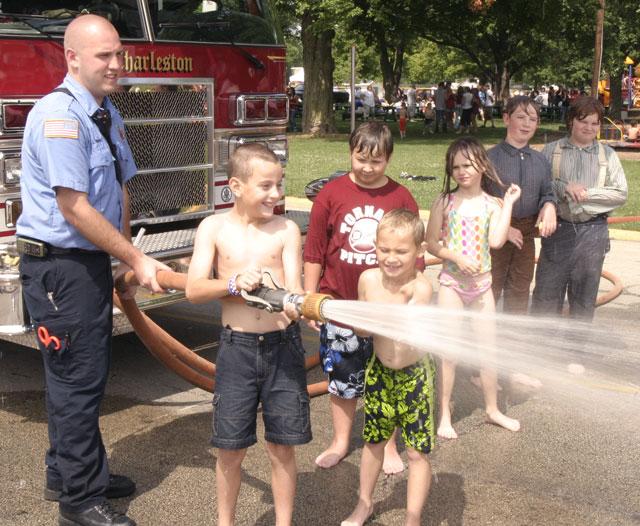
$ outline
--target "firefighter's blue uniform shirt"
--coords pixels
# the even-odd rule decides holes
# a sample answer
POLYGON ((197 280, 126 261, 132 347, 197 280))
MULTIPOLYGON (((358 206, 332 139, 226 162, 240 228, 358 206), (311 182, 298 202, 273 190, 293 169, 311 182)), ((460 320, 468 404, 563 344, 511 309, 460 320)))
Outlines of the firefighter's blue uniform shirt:
MULTIPOLYGON (((28 115, 22 150, 22 172, 21 181, 23 210, 17 222, 17 235, 41 240, 57 247, 99 250, 64 219, 57 205, 55 187, 63 187, 86 193, 91 205, 117 229, 122 231, 122 216, 123 198, 122 189, 117 180, 111 151, 107 142, 91 117, 99 107, 91 93, 68 74, 60 86, 68 89, 75 98, 63 92, 55 92, 41 99, 28 115)), ((136 168, 132 153, 126 141, 124 122, 107 96, 103 102, 103 108, 110 111, 112 118, 110 137, 116 147, 123 183, 135 176, 136 168)))

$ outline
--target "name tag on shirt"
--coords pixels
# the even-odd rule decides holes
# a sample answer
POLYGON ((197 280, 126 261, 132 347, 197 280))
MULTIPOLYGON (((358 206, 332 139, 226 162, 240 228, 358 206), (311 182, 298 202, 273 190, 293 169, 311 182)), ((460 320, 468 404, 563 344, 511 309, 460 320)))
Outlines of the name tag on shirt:
POLYGON ((72 119, 48 119, 44 121, 44 137, 49 138, 58 138, 79 139, 79 121, 72 119))

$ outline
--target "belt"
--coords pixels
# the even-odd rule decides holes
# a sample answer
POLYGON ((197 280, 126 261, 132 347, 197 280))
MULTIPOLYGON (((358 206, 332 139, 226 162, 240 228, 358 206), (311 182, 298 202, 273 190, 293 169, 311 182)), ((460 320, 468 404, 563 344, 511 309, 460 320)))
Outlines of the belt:
POLYGON ((107 255, 107 253, 103 251, 78 248, 67 248, 57 247, 43 241, 32 238, 18 237, 17 240, 17 249, 18 253, 40 258, 44 258, 48 256, 85 255, 97 256, 102 255, 107 255))
POLYGON ((566 220, 560 217, 557 218, 559 222, 567 223, 575 225, 581 225, 602 222, 606 222, 608 218, 608 214, 604 213, 595 216, 585 221, 578 222, 566 220))
POLYGON ((288 326, 280 330, 276 330, 264 333, 256 333, 232 330, 229 325, 226 325, 224 329, 220 334, 220 338, 230 342, 260 343, 265 342, 271 344, 284 342, 289 340, 291 336, 297 334, 299 331, 299 325, 295 322, 291 322, 288 326))

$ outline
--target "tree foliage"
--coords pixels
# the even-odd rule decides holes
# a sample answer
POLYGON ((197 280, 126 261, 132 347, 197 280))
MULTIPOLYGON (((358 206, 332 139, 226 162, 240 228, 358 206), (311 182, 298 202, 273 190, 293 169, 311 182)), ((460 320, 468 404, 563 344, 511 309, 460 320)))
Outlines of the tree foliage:
POLYGON ((412 49, 425 23, 423 15, 428 0, 354 0, 354 4, 357 9, 351 21, 351 29, 362 37, 365 46, 374 47, 379 55, 380 68, 386 100, 390 101, 400 83, 404 66, 405 54, 412 49))
POLYGON ((336 35, 334 39, 334 58, 335 62, 334 79, 334 83, 346 83, 350 82, 351 70, 351 48, 352 44, 356 44, 356 79, 369 80, 381 78, 381 74, 378 50, 374 47, 364 45, 361 35, 357 34, 344 24, 340 24, 336 26, 336 35))
MULTIPOLYGON (((306 132, 320 133, 332 130, 331 93, 333 79, 343 82, 350 78, 349 48, 355 42, 358 50, 357 74, 359 78, 382 78, 387 99, 396 91, 402 77, 407 82, 427 82, 473 76, 491 81, 499 98, 507 97, 511 79, 519 79, 532 84, 553 83, 575 86, 589 85, 593 58, 595 15, 600 0, 541 0, 537 2, 524 0, 274 0, 293 31, 284 31, 292 54, 297 52, 295 39, 304 43, 304 64, 306 79, 304 109, 304 128, 306 132)), ((640 63, 640 7, 635 0, 606 0, 605 16, 603 70, 611 76, 613 104, 619 108, 620 80, 627 54, 640 63)))
POLYGON ((461 78, 478 76, 479 70, 478 66, 470 61, 468 57, 459 50, 445 46, 441 46, 425 39, 419 39, 412 53, 407 56, 404 78, 405 82, 435 84, 444 80, 455 80, 461 78))
POLYGON ((305 133, 320 135, 334 131, 332 96, 334 63, 332 54, 333 40, 337 21, 352 16, 353 4, 346 0, 274 0, 275 5, 279 12, 286 12, 288 17, 294 13, 299 22, 303 65, 305 72, 305 95, 303 99, 303 113, 302 128, 305 133))
MULTIPOLYGON (((555 83, 572 86, 585 87, 591 83, 592 67, 595 40, 594 33, 596 11, 600 5, 597 0, 575 4, 570 15, 563 18, 560 35, 550 43, 550 51, 543 56, 538 64, 528 68, 522 76, 533 83, 555 83)), ((629 55, 636 63, 640 62, 640 7, 637 2, 606 0, 605 5, 603 56, 601 78, 610 77, 611 113, 617 116, 623 104, 621 97, 621 77, 626 68, 623 61, 629 55)))
MULTIPOLYGON (((562 37, 563 23, 578 3, 571 0, 543 0, 533 3, 528 0, 469 1, 465 0, 430 0, 426 14, 425 37, 437 43, 458 49, 466 54, 469 58, 496 87, 496 92, 499 98, 507 97, 511 78, 539 64, 553 49, 552 42, 562 37)), ((595 5, 596 0, 588 0, 580 5, 595 5)))

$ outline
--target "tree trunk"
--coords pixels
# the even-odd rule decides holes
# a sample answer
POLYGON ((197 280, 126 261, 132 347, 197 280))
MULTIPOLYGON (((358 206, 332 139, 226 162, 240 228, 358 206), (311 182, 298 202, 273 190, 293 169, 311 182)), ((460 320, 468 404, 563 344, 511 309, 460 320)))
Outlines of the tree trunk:
POLYGON ((383 81, 383 86, 385 94, 385 98, 389 103, 393 102, 394 95, 396 90, 393 79, 393 68, 390 62, 386 45, 380 45, 380 39, 378 39, 379 43, 380 63, 383 81))
POLYGON ((510 96, 510 73, 507 65, 501 64, 497 64, 497 88, 498 100, 500 100, 504 103, 510 96))
POLYGON ((305 73, 302 126, 303 132, 315 135, 321 135, 335 132, 333 109, 333 79, 334 63, 332 55, 332 42, 334 35, 334 30, 318 31, 313 28, 313 15, 309 12, 305 12, 302 17, 301 30, 303 49, 303 64, 305 73))
POLYGON ((609 117, 614 120, 620 119, 622 107, 625 107, 625 101, 622 100, 622 78, 623 70, 614 70, 609 75, 610 98, 609 109, 609 117))
POLYGON ((603 31, 605 12, 605 0, 599 0, 600 6, 596 15, 595 39, 594 52, 594 57, 592 70, 591 89, 591 96, 597 99, 598 97, 598 86, 600 78, 600 74, 602 61, 603 45, 603 31))
POLYGON ((394 92, 399 87, 403 71, 404 63, 404 53, 405 47, 404 42, 401 42, 395 50, 394 65, 393 74, 394 86, 394 92))
POLYGON ((383 86, 385 93, 385 98, 388 103, 394 102, 394 96, 399 86, 403 68, 404 50, 404 44, 402 43, 394 50, 393 62, 389 55, 389 48, 382 30, 379 30, 377 39, 380 56, 380 63, 383 79, 383 86))

